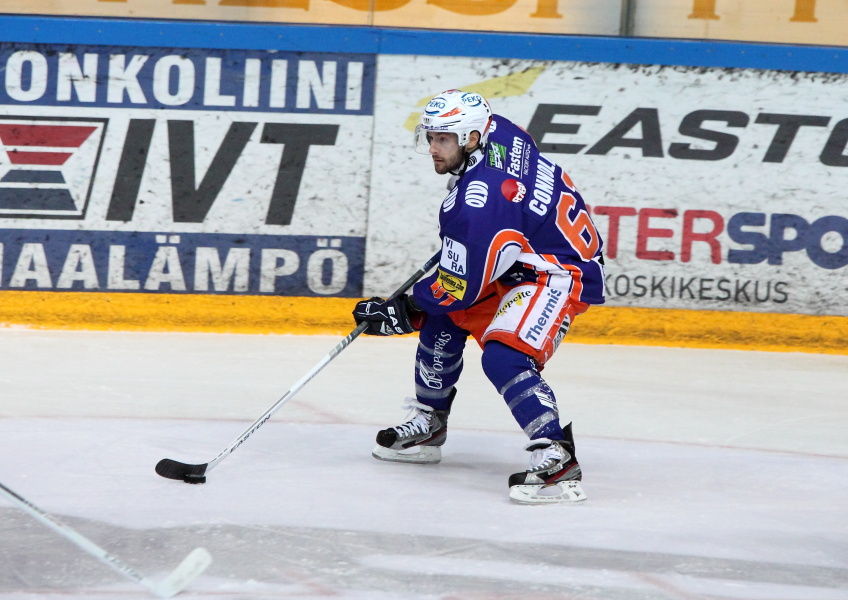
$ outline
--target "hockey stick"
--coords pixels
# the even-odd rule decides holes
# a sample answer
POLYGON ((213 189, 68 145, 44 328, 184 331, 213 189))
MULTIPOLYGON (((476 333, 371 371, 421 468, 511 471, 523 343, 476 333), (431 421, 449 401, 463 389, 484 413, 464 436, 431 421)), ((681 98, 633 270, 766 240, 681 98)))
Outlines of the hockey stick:
POLYGON ((204 548, 194 548, 173 572, 160 582, 155 582, 145 577, 93 542, 0 483, 0 492, 20 508, 100 561, 122 575, 139 583, 160 598, 169 598, 177 594, 208 567, 212 560, 211 556, 204 548))
MULTIPOLYGON (((189 464, 165 458, 159 461, 155 468, 156 473, 163 477, 195 484, 206 483, 206 473, 217 465, 249 438, 256 431, 263 425, 289 400, 368 327, 366 323, 361 323, 346 337, 342 340, 307 373, 300 379, 279 399, 211 461, 201 464, 189 464)), ((430 259, 392 294, 388 299, 393 299, 404 293, 427 272, 439 263, 440 251, 430 259)))

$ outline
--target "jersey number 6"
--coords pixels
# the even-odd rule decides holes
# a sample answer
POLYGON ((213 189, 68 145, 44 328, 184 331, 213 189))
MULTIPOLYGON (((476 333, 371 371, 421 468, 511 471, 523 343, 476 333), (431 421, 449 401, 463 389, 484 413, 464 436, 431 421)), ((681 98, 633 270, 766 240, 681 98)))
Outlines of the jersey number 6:
POLYGON ((560 200, 557 206, 557 225, 564 236, 584 261, 589 261, 594 257, 599 247, 599 236, 587 211, 581 207, 572 221, 569 215, 577 206, 577 197, 571 193, 563 192, 560 196, 560 200))

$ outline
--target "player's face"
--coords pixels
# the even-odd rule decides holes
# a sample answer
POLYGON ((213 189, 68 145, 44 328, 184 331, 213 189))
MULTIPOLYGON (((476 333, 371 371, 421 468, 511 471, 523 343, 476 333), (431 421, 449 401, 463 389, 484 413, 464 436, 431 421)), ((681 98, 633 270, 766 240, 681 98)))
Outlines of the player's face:
POLYGON ((458 145, 458 134, 446 132, 433 132, 426 135, 429 142, 429 152, 433 160, 435 171, 439 174, 446 174, 451 171, 455 171, 460 168, 464 159, 462 148, 458 145))

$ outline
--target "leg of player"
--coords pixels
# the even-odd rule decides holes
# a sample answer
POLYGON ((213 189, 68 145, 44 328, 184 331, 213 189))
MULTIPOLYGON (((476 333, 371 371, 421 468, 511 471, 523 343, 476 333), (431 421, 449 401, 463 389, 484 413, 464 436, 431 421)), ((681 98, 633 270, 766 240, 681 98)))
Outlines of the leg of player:
POLYGON ((510 498, 517 503, 535 504, 561 502, 578 502, 586 499, 579 482, 583 478, 576 458, 570 422, 564 429, 560 424, 555 394, 541 376, 535 360, 523 353, 499 342, 492 341, 485 344, 482 361, 484 371, 503 397, 516 420, 530 439, 525 448, 531 452, 529 469, 522 473, 516 473, 509 478, 510 498))
POLYGON ((416 354, 415 383, 416 399, 407 398, 404 407, 411 411, 403 424, 380 431, 377 436, 377 444, 371 454, 376 458, 393 462, 436 463, 441 460, 441 447, 445 441, 447 433, 447 421, 456 392, 455 386, 460 376, 463 365, 462 356, 468 333, 458 327, 446 316, 436 316, 430 315, 420 332, 418 348, 416 354))

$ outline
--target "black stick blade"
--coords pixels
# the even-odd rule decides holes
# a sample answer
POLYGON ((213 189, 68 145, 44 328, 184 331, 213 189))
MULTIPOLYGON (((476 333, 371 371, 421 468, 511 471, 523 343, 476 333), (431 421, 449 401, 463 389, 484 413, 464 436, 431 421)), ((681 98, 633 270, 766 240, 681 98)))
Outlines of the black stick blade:
POLYGON ((165 478, 177 480, 195 484, 205 483, 206 479, 205 474, 209 463, 195 465, 183 463, 169 459, 162 459, 157 464, 155 468, 156 473, 165 478))

